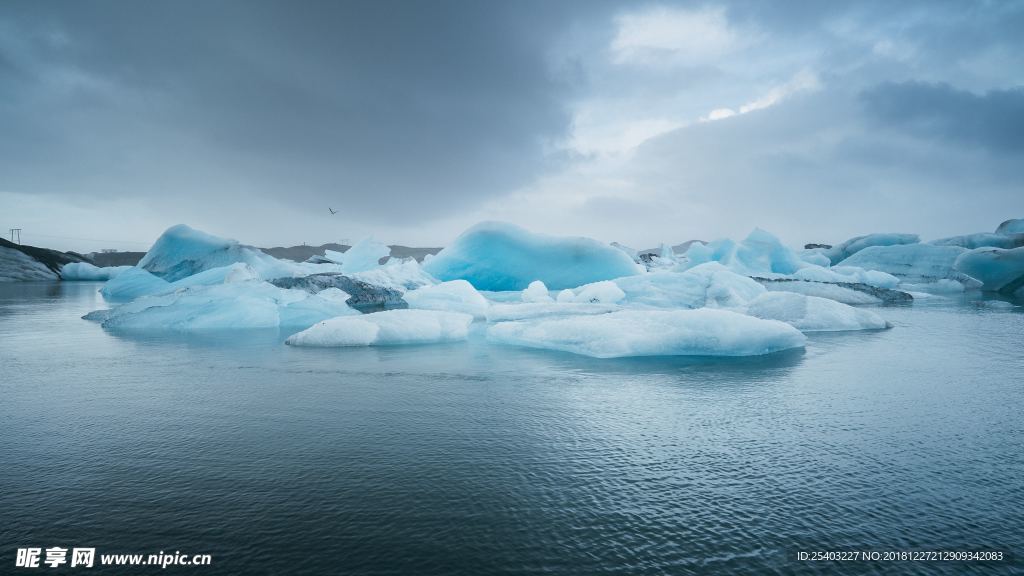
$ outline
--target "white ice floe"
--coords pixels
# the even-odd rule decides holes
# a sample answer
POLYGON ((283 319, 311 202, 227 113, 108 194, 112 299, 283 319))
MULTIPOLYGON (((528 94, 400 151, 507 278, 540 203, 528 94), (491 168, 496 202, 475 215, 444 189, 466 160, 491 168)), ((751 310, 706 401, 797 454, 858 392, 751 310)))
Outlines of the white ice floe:
POLYGON ((804 332, 821 331, 844 331, 888 328, 889 324, 877 314, 869 310, 854 307, 829 299, 788 292, 766 292, 749 303, 746 313, 757 318, 783 321, 804 332))
POLYGON ((409 307, 415 309, 449 311, 469 314, 476 318, 483 318, 487 314, 489 303, 470 283, 464 280, 454 280, 433 285, 425 286, 405 293, 402 298, 408 303, 409 307))
POLYGON ((593 316, 577 316, 499 323, 488 327, 487 338, 497 343, 563 351, 600 358, 639 356, 748 356, 765 354, 804 346, 806 339, 802 333, 788 324, 773 320, 764 320, 725 310, 701 309, 695 310, 628 310, 593 316))
POLYGON ((547 287, 542 281, 536 280, 528 284, 527 288, 522 291, 522 301, 529 303, 549 303, 554 301, 547 287))
POLYGON ((694 308, 709 307, 724 308, 742 306, 765 291, 764 287, 748 277, 734 273, 718 262, 709 262, 689 269, 684 272, 654 272, 647 274, 616 279, 614 283, 624 292, 624 302, 631 305, 640 305, 659 308, 694 308))
POLYGON ((380 312, 363 315, 332 318, 321 322, 288 338, 285 343, 293 346, 334 347, 400 345, 439 343, 465 340, 474 317, 464 313, 406 309, 380 312))
POLYGON ((982 289, 989 291, 997 291, 1020 296, 1024 296, 1024 247, 1011 249, 981 248, 962 253, 956 260, 955 267, 958 271, 968 275, 983 283, 982 289))
POLYGON ((72 262, 61 267, 60 274, 61 279, 67 281, 107 281, 115 277, 122 272, 133 267, 128 266, 98 267, 90 263, 84 262, 72 262))
POLYGON ((576 237, 559 237, 532 233, 511 224, 492 222, 485 222, 469 229, 424 265, 426 272, 441 280, 465 279, 481 290, 505 291, 525 289, 533 280, 540 280, 550 289, 574 288, 584 284, 638 273, 643 270, 623 251, 590 238, 576 237))

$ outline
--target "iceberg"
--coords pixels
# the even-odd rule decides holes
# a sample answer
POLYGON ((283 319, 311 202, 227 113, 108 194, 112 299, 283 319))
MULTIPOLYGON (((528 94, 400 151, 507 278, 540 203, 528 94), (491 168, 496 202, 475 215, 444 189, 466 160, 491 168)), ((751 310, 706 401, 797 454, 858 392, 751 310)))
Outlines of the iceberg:
POLYGON ((959 271, 982 282, 982 290, 1000 292, 1006 294, 1024 297, 1024 247, 1011 249, 981 248, 969 251, 960 255, 955 262, 955 268, 959 271))
POLYGON ((883 329, 891 327, 884 319, 872 311, 853 307, 830 299, 787 292, 766 292, 749 303, 746 313, 757 318, 783 321, 803 332, 822 331, 838 331, 883 329))
POLYGON ((553 302, 549 303, 534 302, 530 303, 510 304, 492 304, 486 315, 487 321, 492 323, 516 320, 532 319, 545 317, 604 314, 621 310, 621 306, 610 304, 574 302, 553 302))
POLYGON ((842 282, 824 282, 804 280, 789 278, 757 278, 757 281, 769 291, 790 292, 834 300, 841 303, 852 305, 905 304, 913 302, 913 297, 906 291, 878 287, 860 283, 842 282))
POLYGON ((370 236, 359 241, 343 253, 331 250, 325 250, 325 258, 330 261, 341 265, 341 271, 348 274, 367 271, 378 267, 381 259, 390 256, 391 250, 388 246, 375 240, 370 236))
POLYGON ((525 289, 533 280, 540 280, 550 289, 574 288, 583 284, 637 274, 643 271, 625 252, 592 239, 580 237, 558 237, 532 233, 511 224, 486 221, 467 230, 450 245, 424 264, 424 271, 441 280, 466 279, 479 290, 500 291, 516 291, 525 289))
MULTIPOLYGON (((144 296, 106 311, 90 314, 88 318, 100 320, 105 329, 141 332, 157 332, 164 331, 190 333, 223 330, 283 328, 302 329, 326 318, 359 313, 346 304, 348 295, 337 289, 323 291, 315 295, 299 290, 282 289, 263 281, 240 281, 207 286, 197 285, 157 295, 144 296)), ((118 280, 131 272, 127 271, 118 280)))
POLYGON ((438 280, 426 273, 415 259, 411 258, 398 259, 392 257, 383 265, 367 270, 351 274, 352 278, 371 285, 403 292, 438 283, 438 280))
POLYGON ((786 323, 774 320, 765 320, 725 310, 701 309, 697 310, 627 310, 592 316, 577 316, 527 321, 503 322, 489 326, 486 338, 497 343, 562 351, 599 358, 642 356, 749 356, 766 354, 804 346, 806 338, 800 331, 786 323))
POLYGON ((294 346, 335 347, 401 345, 452 342, 466 339, 469 327, 473 320, 472 315, 454 312, 406 309, 385 311, 356 316, 346 316, 328 319, 289 337, 285 343, 294 346))
POLYGON ((165 231, 136 266, 170 282, 173 282, 209 269, 222 267, 239 262, 249 264, 265 279, 292 275, 296 267, 265 254, 257 249, 240 245, 237 241, 217 237, 191 228, 185 225, 176 225, 165 231))
POLYGON ((953 268, 957 258, 967 250, 957 246, 941 246, 929 244, 902 244, 904 245, 876 246, 865 248, 841 262, 845 266, 854 266, 868 270, 882 271, 897 277, 902 281, 916 284, 936 281, 942 279, 956 280, 969 287, 977 287, 980 283, 953 268))
POLYGON ((617 279, 613 281, 624 294, 624 302, 631 305, 639 305, 657 308, 685 308, 690 309, 706 307, 725 308, 742 306, 765 291, 764 287, 750 278, 733 272, 718 262, 708 262, 689 269, 684 272, 656 272, 617 279))
POLYGON ((1024 219, 1010 219, 1001 223, 997 228, 995 232, 998 234, 1024 234, 1024 219))
POLYGON ((172 290, 171 283, 141 268, 130 267, 106 283, 99 291, 106 300, 113 302, 129 301, 144 296, 162 293, 172 290))
POLYGON ((84 262, 71 262, 63 266, 60 271, 60 276, 62 280, 69 281, 107 281, 115 277, 122 272, 133 266, 126 266, 98 267, 90 263, 84 262))
POLYGON ((476 318, 485 318, 490 303, 466 280, 453 280, 435 285, 425 286, 405 293, 403 298, 411 309, 450 311, 468 314, 476 318))
POLYGON ((553 302, 548 289, 544 283, 538 280, 535 280, 529 284, 527 288, 522 291, 522 301, 529 303, 546 303, 553 302))
POLYGON ((615 282, 606 280, 585 285, 579 288, 572 299, 576 302, 616 304, 625 298, 625 293, 615 282))
POLYGON ((837 264, 866 248, 877 246, 890 246, 920 243, 920 238, 917 234, 895 233, 874 233, 852 238, 840 244, 824 250, 823 254, 829 257, 832 264, 837 264))
POLYGON ((973 249, 985 247, 992 247, 1008 249, 1024 246, 1024 233, 1016 234, 984 233, 976 233, 939 239, 928 242, 931 244, 945 246, 957 246, 969 249, 973 249))
POLYGON ((757 228, 742 241, 738 243, 728 239, 717 240, 705 245, 693 243, 685 254, 687 261, 675 269, 683 271, 697 265, 709 262, 717 262, 740 274, 751 275, 768 273, 783 274, 793 274, 798 270, 809 265, 793 250, 783 245, 778 238, 766 231, 757 228))

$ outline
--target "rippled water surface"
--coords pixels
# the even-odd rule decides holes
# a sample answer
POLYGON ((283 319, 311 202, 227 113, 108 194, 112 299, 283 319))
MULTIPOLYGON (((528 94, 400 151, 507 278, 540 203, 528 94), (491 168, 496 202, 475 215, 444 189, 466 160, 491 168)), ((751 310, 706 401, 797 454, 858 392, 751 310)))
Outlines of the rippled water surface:
POLYGON ((212 567, 137 568, 130 574, 569 574, 1016 573, 1024 563, 1024 313, 958 302, 879 310, 895 327, 883 332, 812 336, 805 352, 748 360, 631 359, 595 360, 559 353, 488 346, 480 341, 444 346, 326 350, 290 348, 278 334, 145 338, 111 335, 79 316, 103 305, 92 283, 0 285, 0 574, 12 571, 17 546, 91 546, 102 552, 154 553, 160 550, 212 554, 212 567), (929 563, 826 564, 795 561, 797 550, 1004 549, 1015 559, 999 564, 929 563))

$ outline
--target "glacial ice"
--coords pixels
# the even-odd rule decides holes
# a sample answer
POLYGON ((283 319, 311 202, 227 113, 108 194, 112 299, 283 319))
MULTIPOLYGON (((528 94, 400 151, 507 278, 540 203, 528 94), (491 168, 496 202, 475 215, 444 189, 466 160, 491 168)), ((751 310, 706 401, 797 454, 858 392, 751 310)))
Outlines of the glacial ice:
POLYGON ((841 262, 845 266, 854 266, 869 270, 882 271, 897 277, 902 281, 910 283, 933 282, 942 279, 956 280, 969 287, 976 287, 980 284, 968 276, 955 270, 954 265, 957 258, 967 250, 956 246, 940 246, 929 244, 901 244, 903 245, 874 246, 863 249, 841 262))
POLYGON ((469 229, 433 258, 424 263, 424 270, 440 280, 466 279, 480 290, 504 291, 525 289, 533 280, 540 280, 550 289, 574 288, 584 284, 636 274, 643 270, 623 251, 589 238, 577 237, 558 237, 532 233, 511 224, 486 221, 469 229))
POLYGON ((455 312, 405 309, 386 311, 356 316, 346 316, 325 320, 289 337, 285 343, 295 346, 332 347, 400 345, 438 343, 465 340, 473 319, 472 315, 455 312))
POLYGON ((133 267, 129 266, 99 267, 87 262, 71 262, 61 267, 60 274, 61 279, 67 281, 106 281, 112 279, 122 272, 133 267))
POLYGON ((725 310, 699 309, 695 310, 627 310, 594 316, 577 316, 499 323, 488 327, 487 338, 497 343, 563 351, 600 358, 640 356, 745 356, 760 355, 804 346, 807 337, 788 324, 773 320, 764 320, 725 310))
POLYGON ((156 295, 144 296, 101 313, 89 316, 102 321, 103 328, 128 331, 165 331, 189 333, 220 330, 286 328, 297 329, 309 326, 326 318, 359 313, 345 304, 348 295, 336 289, 326 290, 314 295, 298 290, 281 289, 263 281, 241 281, 210 285, 197 285, 156 295))
POLYGON ((749 303, 746 313, 757 318, 783 321, 804 332, 821 331, 840 331, 874 329, 885 329, 890 325, 877 314, 869 310, 854 307, 829 299, 788 292, 766 292, 749 303))
POLYGON ((680 265, 677 270, 682 271, 697 265, 709 262, 717 262, 740 274, 755 275, 768 273, 783 274, 793 274, 798 270, 809 265, 793 250, 787 247, 775 236, 758 228, 753 231, 742 241, 738 243, 728 239, 717 240, 705 245, 694 243, 686 253, 687 262, 680 265))
POLYGON ((581 286, 575 294, 573 300, 574 302, 614 304, 619 302, 625 298, 625 293, 615 282, 605 280, 581 286))
POLYGON ((969 251, 960 255, 955 262, 955 268, 959 271, 972 277, 983 283, 982 290, 996 291, 1011 295, 1024 296, 1024 246, 1015 249, 981 248, 969 251))
POLYGON ((548 289, 542 281, 536 280, 528 284, 527 288, 522 291, 522 301, 530 303, 548 303, 553 302, 548 289))
POLYGON ((997 228, 995 232, 998 234, 1024 234, 1024 219, 1010 219, 1001 223, 997 228))
POLYGON ((619 278, 613 281, 625 293, 624 301, 629 304, 660 308, 691 308, 711 307, 722 308, 742 306, 765 291, 764 287, 748 277, 737 274, 717 262, 708 262, 681 272, 654 272, 642 275, 619 278))
POLYGON ((1014 234, 984 233, 977 233, 932 240, 929 244, 948 246, 957 246, 969 249, 973 249, 985 247, 992 247, 1008 249, 1024 246, 1024 233, 1014 234))
POLYGON ((359 241, 343 253, 331 250, 325 250, 326 259, 341 265, 341 271, 347 274, 367 271, 378 267, 380 259, 387 257, 392 253, 390 247, 369 237, 359 241))
POLYGON ((434 284, 439 281, 425 272, 419 263, 412 258, 391 258, 384 265, 351 274, 352 278, 375 286, 387 288, 403 292, 434 284))
POLYGON ((100 292, 106 300, 113 302, 120 302, 129 301, 144 296, 162 293, 172 289, 170 283, 163 279, 154 275, 146 270, 136 267, 131 267, 113 278, 102 287, 100 292))
POLYGON ((414 309, 448 311, 465 313, 477 318, 485 318, 490 303, 468 282, 464 280, 454 280, 433 285, 425 286, 405 293, 402 298, 408 303, 409 307, 414 309))
POLYGON ((605 314, 621 310, 621 305, 583 302, 531 302, 529 303, 496 303, 491 305, 486 314, 488 322, 500 322, 548 317, 605 314))
POLYGON ((837 264, 866 248, 877 246, 890 246, 920 243, 920 237, 916 234, 894 233, 874 233, 853 238, 822 252, 831 259, 832 264, 837 264))
POLYGON ((226 266, 238 262, 249 264, 264 279, 291 275, 296 266, 276 259, 254 248, 240 245, 237 241, 217 237, 191 228, 185 225, 176 225, 165 231, 156 241, 137 266, 169 282, 173 282, 209 269, 226 266))

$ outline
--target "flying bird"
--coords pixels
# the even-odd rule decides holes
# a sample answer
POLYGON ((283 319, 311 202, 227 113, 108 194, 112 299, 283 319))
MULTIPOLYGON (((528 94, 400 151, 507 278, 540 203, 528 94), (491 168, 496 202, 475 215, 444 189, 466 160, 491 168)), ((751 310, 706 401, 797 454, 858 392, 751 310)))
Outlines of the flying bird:
POLYGON ((332 215, 337 213, 336 211, 329 207, 329 210, 332 215))

